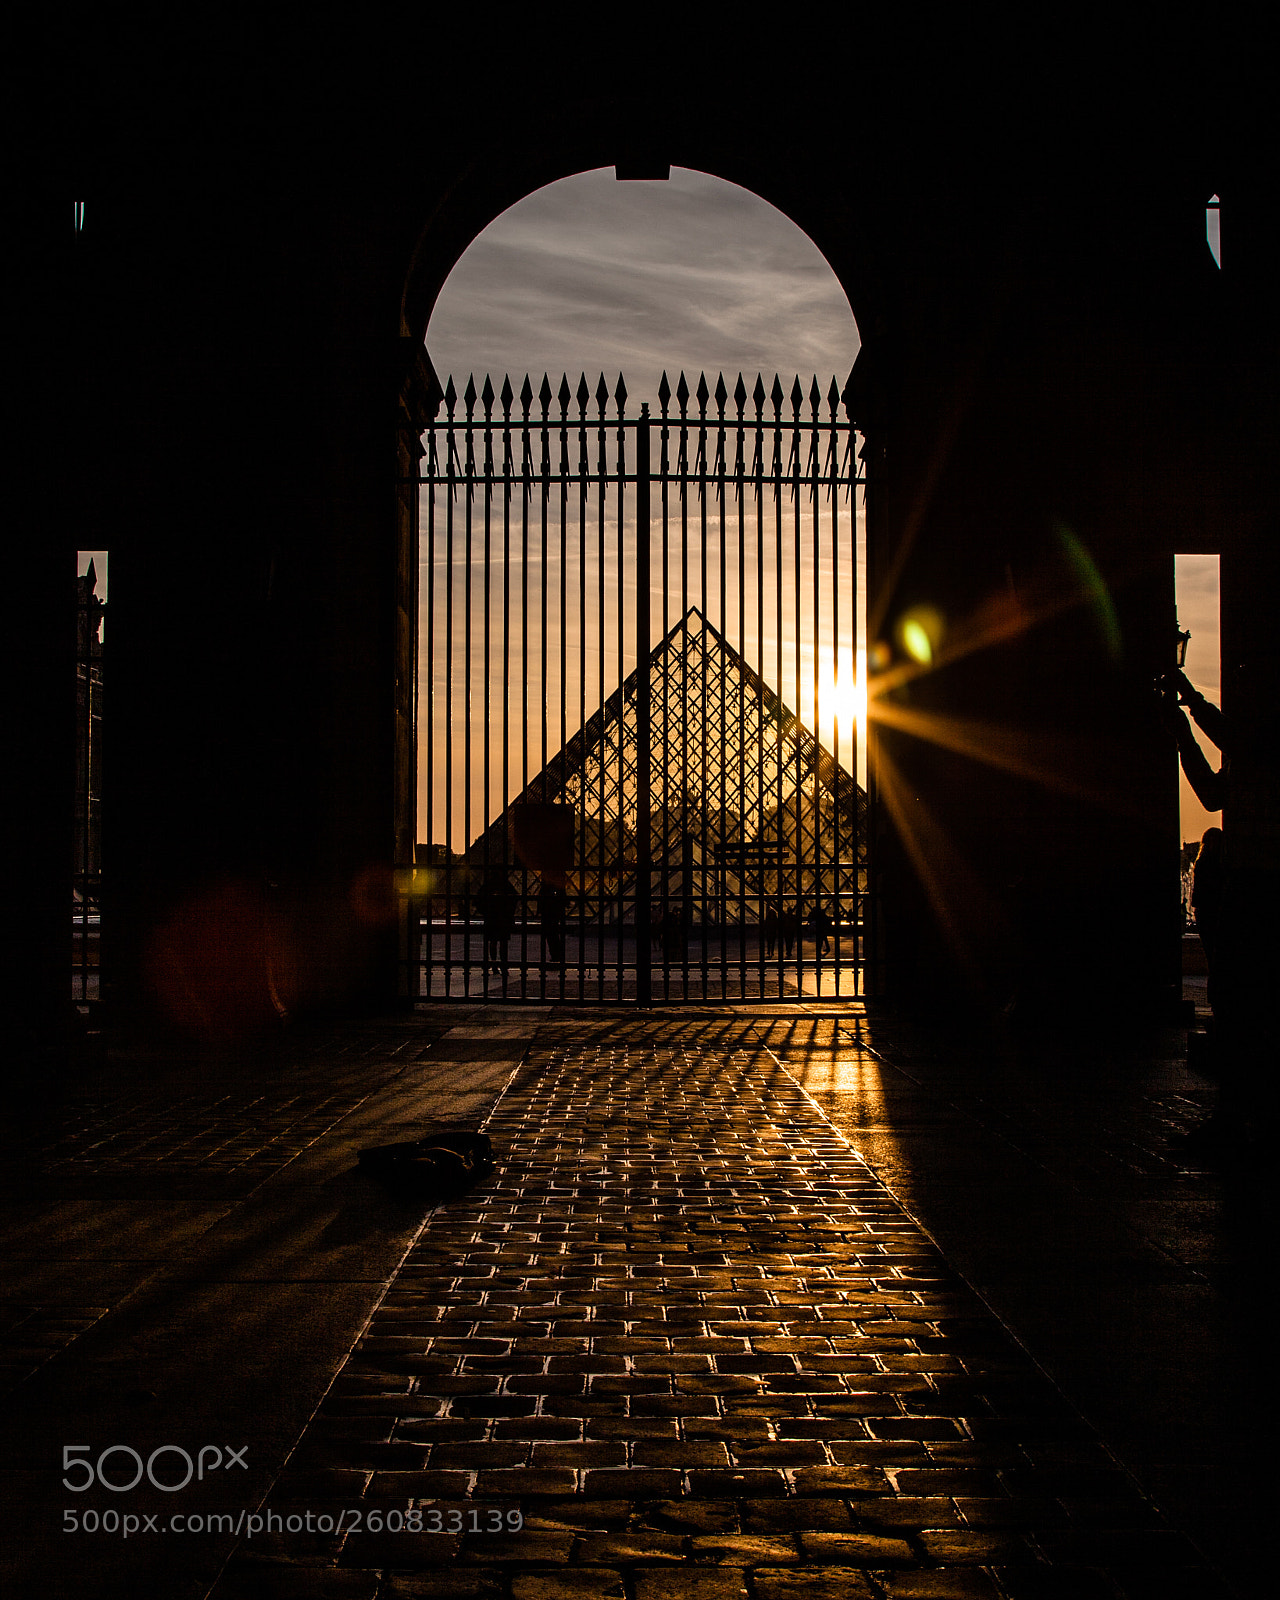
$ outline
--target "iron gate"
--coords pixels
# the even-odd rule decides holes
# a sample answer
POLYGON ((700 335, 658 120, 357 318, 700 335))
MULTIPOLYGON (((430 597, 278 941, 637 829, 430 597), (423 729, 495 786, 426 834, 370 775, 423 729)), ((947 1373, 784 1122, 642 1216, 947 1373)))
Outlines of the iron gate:
POLYGON ((856 431, 840 411, 839 387, 756 385, 671 387, 662 375, 658 416, 628 414, 625 382, 531 387, 445 387, 445 414, 427 430, 419 479, 423 544, 419 811, 429 843, 419 846, 411 924, 416 995, 444 998, 609 1001, 743 1000, 860 993, 869 936, 865 796, 858 782, 857 658, 859 601, 856 431))

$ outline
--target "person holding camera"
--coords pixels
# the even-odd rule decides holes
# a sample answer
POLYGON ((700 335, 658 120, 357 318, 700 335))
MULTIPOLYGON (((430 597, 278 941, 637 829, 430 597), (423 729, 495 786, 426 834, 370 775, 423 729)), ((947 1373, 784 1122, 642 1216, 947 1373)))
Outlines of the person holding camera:
POLYGON ((1156 686, 1163 720, 1177 740, 1182 769, 1193 791, 1205 809, 1212 812, 1222 810, 1229 783, 1231 749, 1228 726, 1221 709, 1212 703, 1191 684, 1184 671, 1180 668, 1159 679, 1156 686), (1221 770, 1214 771, 1195 737, 1187 712, 1223 755, 1221 770))

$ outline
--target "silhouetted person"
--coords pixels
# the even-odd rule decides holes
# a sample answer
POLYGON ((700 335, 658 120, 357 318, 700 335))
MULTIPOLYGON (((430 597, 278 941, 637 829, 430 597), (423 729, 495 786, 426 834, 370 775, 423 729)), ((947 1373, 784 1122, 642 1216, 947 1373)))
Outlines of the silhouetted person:
POLYGON ((538 897, 538 910, 544 949, 544 961, 549 953, 552 962, 558 965, 563 962, 564 952, 566 909, 566 898, 564 890, 547 879, 543 878, 538 897))
POLYGON ((764 919, 764 935, 766 956, 773 956, 776 950, 779 936, 780 920, 777 908, 771 904, 766 911, 764 919))
POLYGON ((485 953, 485 972, 500 976, 507 969, 509 940, 515 923, 516 897, 505 871, 493 868, 486 877, 481 898, 485 953))
POLYGON ((679 958, 684 947, 682 916, 673 908, 669 908, 663 917, 661 929, 663 955, 668 962, 674 962, 679 958))
POLYGON ((794 953, 801 927, 800 912, 799 908, 792 908, 782 913, 780 921, 780 930, 786 957, 790 958, 794 953))
POLYGON ((828 954, 831 948, 830 935, 834 925, 831 919, 819 902, 814 907, 807 920, 807 925, 811 930, 815 944, 815 954, 820 957, 828 954))
MULTIPOLYGON (((1262 930, 1250 926, 1248 887, 1233 868, 1229 840, 1221 828, 1207 829, 1197 860, 1192 901, 1206 959, 1215 1054, 1221 1083, 1218 1110, 1182 1142, 1189 1150, 1209 1149, 1247 1133, 1247 1122, 1256 1105, 1261 1063, 1256 1059, 1256 1014, 1261 1002, 1257 975, 1250 977, 1250 941, 1260 936, 1262 930)), ((1180 670, 1157 681, 1162 719, 1176 738, 1182 770, 1200 802, 1208 811, 1221 811, 1230 798, 1232 742, 1229 727, 1220 709, 1205 699, 1180 670), (1186 712, 1223 754, 1222 767, 1215 772, 1195 738, 1186 712)))

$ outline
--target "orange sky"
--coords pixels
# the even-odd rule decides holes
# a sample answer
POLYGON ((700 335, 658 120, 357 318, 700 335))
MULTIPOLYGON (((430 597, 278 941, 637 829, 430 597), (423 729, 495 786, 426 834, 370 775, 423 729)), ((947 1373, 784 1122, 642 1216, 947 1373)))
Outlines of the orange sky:
MULTIPOLYGON (((1214 704, 1220 704, 1219 565, 1218 556, 1191 555, 1175 557, 1179 626, 1191 631, 1185 670, 1194 685, 1214 704)), ((1200 838, 1207 827, 1221 824, 1221 813, 1207 814, 1180 773, 1181 819, 1181 837, 1184 842, 1200 838)), ((1218 751, 1202 736, 1198 736, 1214 768, 1220 766, 1218 751)))

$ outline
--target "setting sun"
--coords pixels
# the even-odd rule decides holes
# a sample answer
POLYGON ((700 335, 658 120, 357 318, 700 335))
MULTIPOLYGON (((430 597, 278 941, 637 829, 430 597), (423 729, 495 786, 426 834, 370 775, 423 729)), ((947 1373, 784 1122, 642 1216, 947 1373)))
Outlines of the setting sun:
POLYGON ((842 732, 850 732, 855 721, 860 728, 865 724, 867 701, 866 691, 865 652, 858 651, 856 674, 845 673, 838 678, 830 662, 825 665, 819 695, 820 720, 825 728, 837 724, 842 732))

